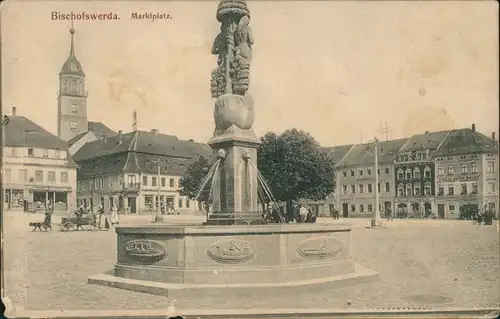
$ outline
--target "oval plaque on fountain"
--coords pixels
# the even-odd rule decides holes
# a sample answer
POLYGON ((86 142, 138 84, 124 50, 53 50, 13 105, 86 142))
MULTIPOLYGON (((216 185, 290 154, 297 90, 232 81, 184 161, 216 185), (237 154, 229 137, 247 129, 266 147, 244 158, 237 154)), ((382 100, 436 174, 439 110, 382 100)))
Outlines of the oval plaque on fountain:
POLYGON ((241 240, 224 240, 212 244, 207 250, 208 257, 215 261, 219 263, 226 263, 230 264, 243 263, 249 261, 254 258, 256 254, 256 250, 253 244, 247 241, 241 240))
POLYGON ((163 260, 167 255, 167 249, 163 245, 158 242, 149 240, 138 239, 136 240, 132 240, 127 242, 125 246, 125 253, 127 257, 134 261, 138 262, 142 264, 152 264, 159 261, 163 260))
POLYGON ((345 244, 337 238, 329 236, 321 236, 317 237, 313 237, 306 239, 300 243, 297 249, 298 254, 303 257, 309 259, 328 259, 335 258, 341 256, 343 251, 345 247, 345 244))

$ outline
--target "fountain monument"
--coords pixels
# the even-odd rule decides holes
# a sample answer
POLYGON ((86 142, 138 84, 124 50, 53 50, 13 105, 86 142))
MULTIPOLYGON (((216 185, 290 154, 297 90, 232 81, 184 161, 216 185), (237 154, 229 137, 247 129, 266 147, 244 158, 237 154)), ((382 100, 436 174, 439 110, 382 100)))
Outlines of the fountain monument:
POLYGON ((217 66, 212 72, 211 89, 215 102, 214 116, 215 128, 213 136, 208 143, 212 148, 218 163, 213 178, 212 213, 203 225, 177 225, 159 224, 116 228, 117 238, 117 261, 112 271, 90 277, 87 282, 146 293, 190 298, 196 291, 205 294, 223 294, 226 299, 238 292, 257 294, 290 292, 295 294, 301 289, 317 289, 370 281, 378 278, 378 274, 355 263, 350 256, 351 225, 345 224, 265 224, 257 205, 259 175, 252 172, 257 166, 257 149, 260 143, 252 128, 254 120, 254 102, 248 91, 252 56, 253 35, 250 26, 250 12, 245 0, 222 0, 218 6, 216 17, 221 24, 221 30, 214 42, 212 53, 217 55, 217 66))

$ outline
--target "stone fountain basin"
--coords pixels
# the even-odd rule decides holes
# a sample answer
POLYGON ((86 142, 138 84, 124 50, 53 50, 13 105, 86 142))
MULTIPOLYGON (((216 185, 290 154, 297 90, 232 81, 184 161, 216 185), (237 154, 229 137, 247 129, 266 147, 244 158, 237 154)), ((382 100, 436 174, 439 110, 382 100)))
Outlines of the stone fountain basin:
POLYGON ((217 226, 177 225, 167 225, 157 224, 131 227, 117 227, 117 263, 111 272, 90 277, 89 283, 161 295, 188 293, 193 290, 202 290, 209 294, 213 290, 226 291, 230 294, 234 289, 251 291, 257 293, 264 288, 283 289, 297 292, 297 288, 311 286, 326 285, 330 287, 342 286, 376 280, 379 274, 355 263, 350 256, 351 225, 345 224, 289 224, 217 226))

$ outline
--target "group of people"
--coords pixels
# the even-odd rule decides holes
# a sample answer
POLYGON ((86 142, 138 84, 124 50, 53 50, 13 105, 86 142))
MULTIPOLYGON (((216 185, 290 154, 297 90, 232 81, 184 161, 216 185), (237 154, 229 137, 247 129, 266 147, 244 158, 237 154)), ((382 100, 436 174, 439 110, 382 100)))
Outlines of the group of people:
POLYGON ((483 223, 484 223, 484 225, 493 225, 494 213, 492 210, 489 210, 485 207, 483 211, 479 210, 476 213, 475 211, 474 220, 475 222, 480 225, 483 223))
POLYGON ((82 218, 85 214, 93 218, 93 224, 100 229, 109 229, 111 225, 119 224, 118 211, 116 205, 112 206, 110 221, 105 213, 103 205, 99 205, 95 214, 90 207, 86 209, 82 204, 75 213, 77 220, 82 218))
POLYGON ((314 215, 310 206, 302 204, 303 205, 298 205, 295 203, 292 210, 293 214, 291 220, 288 222, 297 223, 315 223, 316 221, 316 216, 314 215))

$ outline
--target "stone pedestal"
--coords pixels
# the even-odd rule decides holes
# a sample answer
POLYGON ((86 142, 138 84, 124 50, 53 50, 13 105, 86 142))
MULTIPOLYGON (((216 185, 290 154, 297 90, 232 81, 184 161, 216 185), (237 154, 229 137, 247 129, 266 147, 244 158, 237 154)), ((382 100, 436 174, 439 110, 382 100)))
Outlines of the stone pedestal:
POLYGON ((377 273, 357 265, 350 257, 350 239, 351 227, 347 225, 315 224, 274 224, 254 226, 164 226, 118 227, 117 261, 114 271, 89 278, 90 283, 155 294, 187 297, 194 292, 225 294, 229 296, 235 293, 261 294, 267 292, 275 293, 279 290, 296 294, 298 290, 309 287, 313 289, 330 288, 356 283, 361 283, 377 279, 377 273))

